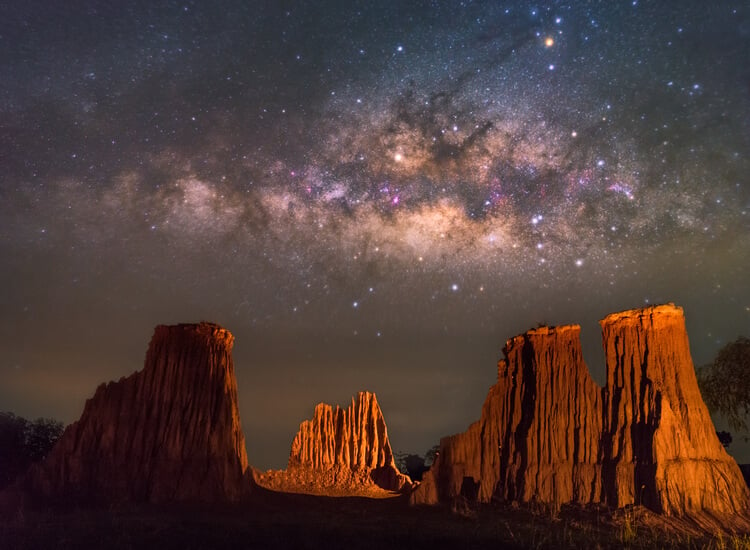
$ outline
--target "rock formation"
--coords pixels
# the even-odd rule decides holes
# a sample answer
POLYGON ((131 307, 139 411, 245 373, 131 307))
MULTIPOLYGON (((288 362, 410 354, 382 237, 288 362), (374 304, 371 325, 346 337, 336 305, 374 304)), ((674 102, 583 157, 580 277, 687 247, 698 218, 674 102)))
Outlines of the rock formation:
POLYGON ((87 401, 81 418, 67 428, 48 458, 41 464, 31 470, 24 483, 32 495, 56 499, 109 503, 116 502, 213 502, 239 499, 249 492, 251 480, 237 402, 237 389, 231 352, 234 339, 230 332, 214 324, 201 323, 156 327, 146 357, 144 369, 118 381, 101 385, 92 398, 87 401))
POLYGON ((682 516, 746 514, 750 496, 739 469, 720 444, 698 388, 689 348, 682 309, 671 304, 613 314, 601 321, 607 373, 606 387, 601 388, 592 380, 582 358, 579 338, 580 328, 575 325, 535 329, 508 341, 498 368, 498 381, 490 390, 483 407, 481 419, 463 433, 442 439, 438 458, 411 499, 412 503, 429 504, 461 497, 486 502, 494 498, 522 502, 537 501, 559 505, 563 503, 604 503, 615 508, 639 503, 664 514, 682 516))
POLYGON ((258 483, 274 490, 323 494, 363 494, 378 488, 388 491, 400 491, 411 480, 399 472, 395 465, 384 418, 375 395, 369 392, 359 392, 347 409, 322 403, 316 406, 311 420, 303 421, 292 443, 287 470, 280 472, 268 472, 259 476, 258 483))
POLYGON ((736 463, 725 451, 718 439, 708 411, 700 394, 690 353, 682 309, 672 306, 660 306, 610 315, 601 321, 607 368, 607 383, 604 394, 604 421, 601 453, 606 501, 617 507, 642 502, 658 512, 679 515, 692 515, 704 511, 720 514, 747 512, 748 488, 736 463))

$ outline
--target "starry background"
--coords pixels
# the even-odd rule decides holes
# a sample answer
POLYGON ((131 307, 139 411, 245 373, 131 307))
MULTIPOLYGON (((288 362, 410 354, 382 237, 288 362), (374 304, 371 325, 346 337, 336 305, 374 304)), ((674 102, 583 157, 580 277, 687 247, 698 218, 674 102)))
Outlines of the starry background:
POLYGON ((155 324, 214 320, 233 331, 241 414, 253 466, 284 467, 292 437, 318 401, 346 404, 358 389, 377 392, 395 450, 423 453, 446 434, 462 431, 478 416, 505 340, 538 324, 580 323, 587 364, 598 382, 604 378, 599 319, 611 312, 671 300, 685 308, 694 362, 708 363, 722 345, 750 331, 750 6, 744 1, 489 2, 394 1, 222 2, 2 2, 0 8, 0 409, 73 422, 98 384, 139 370, 155 324))

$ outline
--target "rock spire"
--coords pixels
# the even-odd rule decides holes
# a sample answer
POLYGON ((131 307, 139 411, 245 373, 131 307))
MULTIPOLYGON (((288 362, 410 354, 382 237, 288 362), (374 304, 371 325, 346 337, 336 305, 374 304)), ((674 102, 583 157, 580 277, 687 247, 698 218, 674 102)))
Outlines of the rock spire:
POLYGON ((320 403, 315 407, 312 419, 303 421, 292 443, 287 470, 280 472, 268 472, 260 476, 259 484, 278 490, 324 494, 354 494, 367 493, 371 488, 398 492, 411 481, 396 468, 384 418, 374 393, 360 391, 346 408, 320 403))

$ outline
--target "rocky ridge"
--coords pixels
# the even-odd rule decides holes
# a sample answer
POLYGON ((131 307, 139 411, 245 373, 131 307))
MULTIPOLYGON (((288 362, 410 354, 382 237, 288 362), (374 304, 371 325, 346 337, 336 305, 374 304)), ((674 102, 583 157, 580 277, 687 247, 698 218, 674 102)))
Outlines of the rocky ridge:
POLYGON ((287 469, 283 471, 269 471, 256 477, 258 484, 273 490, 329 495, 358 494, 372 494, 381 491, 399 491, 411 485, 411 481, 396 468, 384 418, 374 393, 360 391, 346 408, 320 403, 315 407, 312 419, 303 421, 292 443, 287 469))
POLYGON ((615 508, 640 503, 661 514, 680 516, 747 517, 750 494, 738 467, 719 442, 706 407, 701 398, 690 353, 682 309, 670 304, 612 314, 601 321, 608 379, 602 389, 592 379, 582 358, 578 325, 537 328, 507 341, 504 351, 505 358, 498 363, 498 382, 489 390, 480 419, 465 432, 441 439, 439 456, 411 498, 413 504, 431 504, 465 499, 484 502, 496 499, 525 502, 536 501, 558 505, 566 503, 604 503, 615 508))

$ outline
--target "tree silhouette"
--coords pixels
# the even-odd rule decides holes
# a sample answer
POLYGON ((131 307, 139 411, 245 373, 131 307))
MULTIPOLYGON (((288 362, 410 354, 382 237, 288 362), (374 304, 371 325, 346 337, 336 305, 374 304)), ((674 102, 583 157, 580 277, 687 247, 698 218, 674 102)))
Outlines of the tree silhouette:
POLYGON ((717 431, 716 433, 719 440, 723 447, 726 448, 732 443, 733 439, 731 433, 726 431, 717 431))
POLYGON ((698 381, 703 398, 710 411, 724 417, 732 429, 737 431, 748 432, 747 416, 750 411, 750 339, 746 337, 741 337, 722 348, 712 363, 697 370, 698 381))
POLYGON ((39 418, 32 422, 9 412, 0 412, 0 489, 7 486, 27 470, 30 465, 45 458, 61 435, 64 429, 64 425, 56 420, 45 418, 39 418))
POLYGON ((416 454, 400 453, 396 453, 395 458, 396 464, 400 471, 406 474, 414 481, 420 481, 425 473, 430 467, 434 461, 438 453, 439 445, 436 445, 431 448, 422 456, 416 454))

